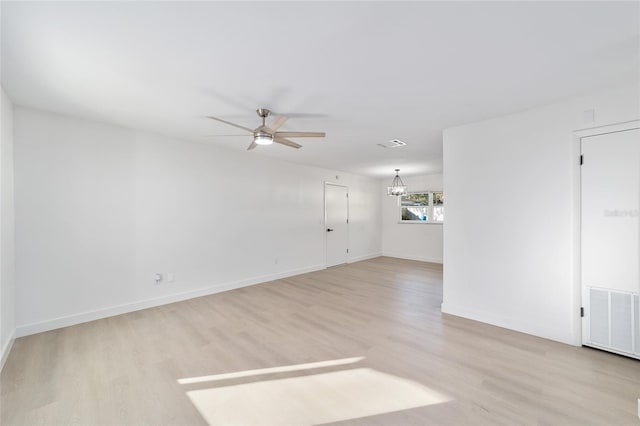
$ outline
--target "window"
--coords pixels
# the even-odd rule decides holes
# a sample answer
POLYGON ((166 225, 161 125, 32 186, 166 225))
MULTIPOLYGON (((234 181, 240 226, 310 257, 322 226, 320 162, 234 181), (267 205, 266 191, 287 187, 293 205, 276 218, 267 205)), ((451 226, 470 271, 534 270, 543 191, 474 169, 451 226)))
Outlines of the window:
POLYGON ((444 199, 443 192, 421 192, 417 193, 411 193, 400 197, 400 206, 401 222, 420 223, 442 223, 444 214, 444 199))

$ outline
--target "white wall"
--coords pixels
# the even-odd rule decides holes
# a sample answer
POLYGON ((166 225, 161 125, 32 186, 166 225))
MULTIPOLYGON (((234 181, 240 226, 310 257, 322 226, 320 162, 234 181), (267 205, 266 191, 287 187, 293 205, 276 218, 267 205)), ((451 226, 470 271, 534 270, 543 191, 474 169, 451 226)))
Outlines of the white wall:
POLYGON ((572 344, 580 344, 579 232, 579 150, 573 135, 574 130, 637 119, 640 115, 639 86, 633 86, 580 98, 494 119, 449 129, 444 132, 444 190, 446 194, 447 215, 444 227, 444 295, 443 312, 457 315, 572 344), (596 122, 584 123, 583 111, 594 109, 596 122))
POLYGON ((17 335, 23 335, 154 305, 242 286, 325 267, 324 181, 334 181, 350 187, 350 262, 381 254, 379 188, 377 180, 274 160, 251 152, 222 149, 211 144, 190 143, 107 125, 17 107, 15 114, 17 297, 17 335), (156 285, 153 278, 155 272, 175 274, 175 282, 156 285))
MULTIPOLYGON (((380 186, 382 214, 382 247, 383 255, 402 258, 429 262, 442 263, 443 257, 443 224, 411 223, 399 223, 399 216, 398 197, 386 195, 388 187, 392 180, 392 176, 387 180, 382 180, 380 186)), ((442 175, 437 175, 430 175, 406 177, 401 177, 408 188, 409 192, 424 191, 442 191, 442 175)))
POLYGON ((0 209, 0 351, 0 370, 2 367, 13 342, 15 329, 15 257, 14 234, 14 191, 13 186, 14 182, 13 153, 13 105, 3 90, 0 90, 0 195, 1 202, 0 209))

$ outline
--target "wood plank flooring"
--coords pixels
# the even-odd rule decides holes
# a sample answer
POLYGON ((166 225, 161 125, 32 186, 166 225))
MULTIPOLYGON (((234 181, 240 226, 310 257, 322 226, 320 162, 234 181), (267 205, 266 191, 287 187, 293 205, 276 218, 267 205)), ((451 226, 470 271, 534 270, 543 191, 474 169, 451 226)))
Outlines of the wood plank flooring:
POLYGON ((132 425, 153 424, 198 425, 210 423, 275 424, 281 421, 303 424, 318 422, 358 425, 638 425, 637 400, 640 396, 640 362, 591 349, 573 347, 441 313, 442 270, 440 265, 383 257, 123 315, 17 339, 1 375, 0 424, 51 425, 132 425), (356 362, 318 367, 299 366, 290 371, 255 372, 247 371, 345 359, 363 357, 356 362), (245 373, 215 379, 203 377, 236 372, 245 373), (193 378, 192 383, 179 383, 179 379, 193 378))

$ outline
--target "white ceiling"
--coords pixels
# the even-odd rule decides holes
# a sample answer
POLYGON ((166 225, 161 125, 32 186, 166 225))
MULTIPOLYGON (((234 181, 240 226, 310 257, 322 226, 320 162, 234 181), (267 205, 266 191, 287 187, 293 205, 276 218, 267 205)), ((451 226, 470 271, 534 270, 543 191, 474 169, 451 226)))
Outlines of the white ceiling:
POLYGON ((267 107, 278 112, 311 114, 290 119, 282 130, 327 131, 326 139, 296 139, 305 146, 300 151, 277 145, 255 149, 245 155, 264 155, 376 177, 392 177, 397 166, 403 176, 441 172, 443 128, 524 109, 592 91, 625 85, 639 80, 639 2, 331 2, 233 3, 211 2, 72 2, 2 2, 2 85, 16 104, 108 122, 244 151, 251 138, 204 136, 242 133, 203 117, 212 114, 252 128, 258 126, 257 107, 267 107), (375 144, 399 137, 409 146, 385 150, 375 144))

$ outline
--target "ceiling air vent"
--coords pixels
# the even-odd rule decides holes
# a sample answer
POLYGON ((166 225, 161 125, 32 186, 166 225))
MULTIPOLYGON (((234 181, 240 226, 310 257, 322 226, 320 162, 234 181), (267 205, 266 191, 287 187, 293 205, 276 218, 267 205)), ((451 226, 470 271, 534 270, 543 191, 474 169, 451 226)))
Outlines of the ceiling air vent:
POLYGON ((378 143, 377 145, 384 148, 393 148, 405 146, 407 145, 406 143, 398 139, 394 139, 383 143, 378 143))

